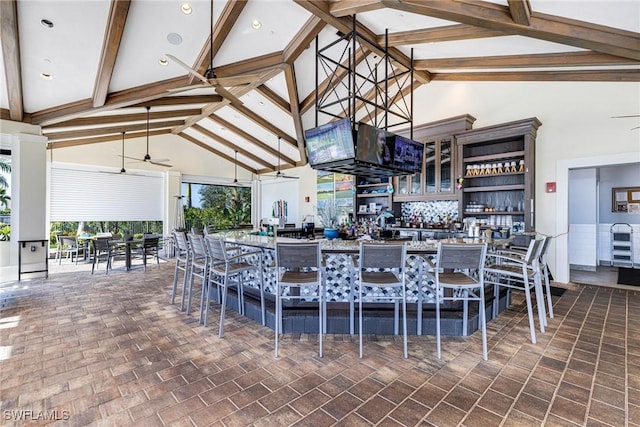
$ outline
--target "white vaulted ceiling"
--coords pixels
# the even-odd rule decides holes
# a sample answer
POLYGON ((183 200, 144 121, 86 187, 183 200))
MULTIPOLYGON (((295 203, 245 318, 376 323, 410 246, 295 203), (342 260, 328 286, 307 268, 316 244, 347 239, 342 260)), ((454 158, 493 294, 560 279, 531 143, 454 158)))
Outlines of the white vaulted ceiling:
MULTIPOLYGON (((640 2, 620 0, 584 1, 523 0, 485 1, 282 0, 214 1, 213 67, 219 77, 254 74, 253 84, 238 87, 224 86, 243 103, 235 106, 211 87, 185 91, 175 90, 199 82, 173 61, 163 66, 158 62, 170 53, 204 74, 209 64, 210 0, 130 0, 59 1, 1 0, 2 41, 0 106, 3 118, 41 125, 52 146, 61 147, 119 140, 124 129, 129 139, 145 135, 145 105, 151 105, 151 135, 174 132, 187 144, 196 144, 230 161, 237 149, 239 165, 256 174, 275 170, 281 161, 284 168, 305 164, 303 129, 313 126, 316 79, 315 36, 325 45, 350 28, 354 12, 361 32, 382 47, 388 31, 389 45, 398 56, 414 57, 414 84, 420 85, 439 80, 458 81, 640 81, 640 2), (187 16, 180 11, 182 3, 190 3, 193 12, 187 16), (252 29, 253 20, 260 20, 261 28, 252 29), (51 74, 52 80, 42 79, 41 73, 51 74), (43 25, 42 20, 51 21, 53 28, 43 25), (278 156, 278 136, 282 142, 278 156)), ((379 52, 369 52, 367 60, 376 62, 379 52)))

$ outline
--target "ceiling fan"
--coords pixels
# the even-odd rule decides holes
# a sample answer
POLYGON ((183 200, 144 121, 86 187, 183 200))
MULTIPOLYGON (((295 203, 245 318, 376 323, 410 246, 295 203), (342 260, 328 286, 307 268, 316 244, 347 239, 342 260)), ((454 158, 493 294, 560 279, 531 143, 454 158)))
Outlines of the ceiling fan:
MULTIPOLYGON (((213 87, 218 94, 225 98, 231 103, 235 105, 243 105, 242 101, 226 89, 225 86, 243 86, 251 83, 262 76, 258 74, 253 74, 229 77, 218 78, 213 68, 213 35, 210 36, 209 57, 210 61, 209 66, 203 75, 181 60, 171 54, 166 54, 166 56, 203 82, 202 84, 176 89, 178 91, 183 91, 192 88, 213 87)), ((213 31, 214 24, 213 11, 213 0, 211 0, 210 14, 211 22, 211 31, 213 31)))
POLYGON ((149 128, 150 110, 150 106, 146 106, 147 113, 146 124, 146 152, 145 156, 141 159, 127 156, 124 156, 124 151, 121 157, 142 162, 146 162, 154 165, 166 167, 172 167, 172 165, 168 164, 169 159, 159 159, 153 160, 149 153, 149 128))
POLYGON ((101 171, 104 173, 116 174, 120 174, 137 175, 137 174, 129 172, 126 171, 124 163, 125 155, 124 147, 125 143, 125 131, 121 132, 122 136, 122 152, 120 156, 122 161, 121 168, 119 172, 105 171, 101 171))
POLYGON ((266 174, 262 176, 267 176, 276 178, 276 179, 280 178, 291 179, 299 179, 299 177, 285 175, 280 169, 281 159, 281 151, 280 149, 281 137, 278 137, 278 160, 276 172, 274 175, 270 175, 266 174))

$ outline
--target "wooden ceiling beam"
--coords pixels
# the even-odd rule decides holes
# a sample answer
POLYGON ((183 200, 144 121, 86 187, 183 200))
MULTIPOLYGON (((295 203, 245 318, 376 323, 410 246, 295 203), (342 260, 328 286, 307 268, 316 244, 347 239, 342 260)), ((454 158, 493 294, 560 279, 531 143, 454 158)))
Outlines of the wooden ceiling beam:
POLYGON ((529 0, 507 0, 510 13, 512 18, 515 23, 521 25, 526 26, 530 25, 531 9, 530 5, 529 0))
POLYGON ((530 24, 525 26, 513 22, 509 8, 495 3, 485 2, 440 1, 404 0, 400 1, 380 0, 388 7, 407 12, 433 17, 505 32, 567 45, 637 60, 640 60, 640 36, 636 33, 577 20, 539 13, 531 13, 530 24))
MULTIPOLYGON (((214 54, 220 49, 247 3, 247 0, 236 0, 226 2, 225 6, 219 18, 214 25, 212 32, 207 39, 198 56, 194 64, 193 69, 198 71, 203 76, 211 63, 210 52, 212 49, 214 54), (213 36, 213 44, 210 43, 213 36)), ((192 84, 198 78, 192 76, 192 84)), ((218 72, 216 68, 216 73, 218 77, 222 77, 218 72)))
MULTIPOLYGON (((224 153, 193 137, 183 132, 177 133, 177 135, 199 147, 211 153, 232 163, 233 163, 237 160, 231 157, 224 153)), ((244 169, 252 173, 257 174, 258 172, 256 169, 252 168, 244 163, 238 161, 237 164, 244 169)))
POLYGON ((171 90, 187 86, 189 79, 187 75, 175 78, 169 79, 124 90, 108 95, 107 100, 103 106, 99 107, 93 107, 92 99, 82 100, 39 111, 32 114, 32 120, 34 124, 38 124, 42 126, 46 126, 59 121, 69 120, 87 115, 104 111, 108 111, 132 105, 140 104, 164 97, 175 92, 167 92, 171 90))
POLYGON ((270 53, 245 60, 221 66, 216 69, 216 74, 219 78, 249 74, 260 74, 269 72, 275 69, 283 69, 285 63, 282 51, 270 53))
POLYGON ((301 115, 299 107, 299 100, 295 70, 293 65, 289 65, 285 70, 285 79, 289 96, 291 109, 291 115, 293 119, 301 165, 307 163, 307 158, 305 144, 304 132, 301 115))
POLYGON ((338 17, 343 17, 370 11, 378 10, 385 7, 383 3, 377 0, 340 0, 332 2, 330 10, 332 15, 338 17))
MULTIPOLYGON (((469 25, 461 24, 446 26, 406 31, 390 33, 388 35, 388 46, 400 46, 414 44, 453 41, 475 39, 502 36, 508 35, 503 32, 469 25)), ((385 41, 385 34, 377 36, 377 41, 380 45, 384 45, 385 41)))
POLYGON ((617 69, 608 71, 598 70, 556 71, 499 72, 479 72, 457 73, 433 73, 433 80, 436 81, 564 81, 617 82, 640 82, 640 74, 637 69, 631 69, 625 70, 617 69))
POLYGON ((271 164, 263 158, 248 151, 244 149, 223 137, 218 135, 203 127, 197 124, 192 126, 192 129, 200 133, 206 137, 215 141, 216 141, 224 146, 233 150, 255 162, 266 167, 271 167, 271 164))
POLYGON ((640 61, 633 60, 596 52, 582 51, 580 52, 569 52, 544 54, 467 57, 445 58, 418 60, 414 61, 414 68, 432 70, 437 69, 494 68, 525 68, 558 67, 603 66, 609 66, 640 65, 640 61))
POLYGON ((264 83, 256 88, 259 93, 283 111, 290 114, 291 110, 289 103, 267 86, 264 83))
MULTIPOLYGON (((122 133, 107 135, 98 137, 50 141, 47 145, 47 149, 52 149, 65 148, 105 142, 118 141, 122 140, 122 133)), ((146 131, 141 132, 125 133, 125 139, 132 139, 146 137, 146 131)), ((159 129, 157 130, 153 130, 149 132, 149 136, 154 136, 171 133, 169 129, 159 129)))
POLYGON ((10 118, 14 121, 22 121, 24 113, 23 95, 22 88, 20 47, 18 27, 17 6, 17 0, 2 0, 0 3, 0 42, 2 49, 6 88, 9 106, 10 118))
MULTIPOLYGON (((45 136, 51 141, 55 141, 67 139, 80 138, 111 134, 120 134, 123 132, 131 132, 145 130, 147 129, 147 123, 141 123, 139 124, 125 125, 109 127, 98 127, 86 130, 51 132, 45 133, 45 136)), ((153 122, 149 124, 149 129, 172 128, 185 122, 182 120, 172 120, 174 121, 153 122)))
POLYGON ((208 118, 224 127, 228 130, 243 138, 247 141, 255 145, 257 149, 261 150, 275 157, 281 156, 279 157, 288 164, 296 164, 295 160, 294 160, 272 148, 271 147, 245 131, 215 114, 211 114, 208 118))
POLYGON ((293 64, 297 58, 301 55, 303 51, 310 47, 310 45, 318 34, 319 34, 326 25, 326 23, 316 16, 312 15, 303 26, 301 30, 296 34, 283 50, 283 60, 288 64, 293 64))
POLYGON ((217 94, 211 95, 202 95, 180 96, 168 96, 143 102, 142 103, 129 105, 128 107, 165 106, 190 105, 191 104, 208 104, 221 102, 223 101, 223 97, 217 94))
MULTIPOLYGON (((221 103, 210 104, 203 107, 199 115, 188 118, 183 125, 172 130, 173 133, 178 134, 204 118, 224 107, 231 105, 228 99, 223 99, 221 103)), ((257 80, 250 84, 245 86, 232 88, 229 91, 238 98, 253 90, 281 71, 278 69, 273 70, 267 73, 257 80)))
POLYGON ((130 0, 112 0, 100 58, 93 94, 93 107, 99 107, 104 105, 107 97, 109 85, 111 80, 125 25, 130 5, 130 0))
MULTIPOLYGON (((147 117, 147 113, 135 113, 133 114, 123 114, 91 117, 75 119, 63 122, 59 122, 45 127, 42 129, 46 132, 50 129, 65 127, 72 127, 93 126, 120 123, 145 121, 147 117)), ((200 109, 184 109, 180 110, 176 110, 156 112, 150 112, 149 116, 150 120, 168 119, 170 118, 183 117, 195 115, 200 113, 200 109)))
POLYGON ((269 121, 243 105, 231 105, 229 106, 247 118, 273 134, 280 137, 294 148, 298 149, 298 145, 296 139, 292 137, 269 121))

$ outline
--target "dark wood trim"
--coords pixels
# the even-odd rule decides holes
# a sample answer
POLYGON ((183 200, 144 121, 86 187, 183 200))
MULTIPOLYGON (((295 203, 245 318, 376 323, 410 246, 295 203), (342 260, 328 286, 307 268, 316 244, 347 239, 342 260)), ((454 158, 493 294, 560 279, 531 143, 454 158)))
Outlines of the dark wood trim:
POLYGON ((529 0, 507 0, 510 13, 513 20, 516 24, 527 26, 530 25, 531 9, 530 5, 529 0))
POLYGON ((571 52, 525 55, 506 55, 500 56, 466 57, 449 58, 418 60, 414 61, 414 69, 453 69, 476 68, 526 68, 559 67, 602 66, 640 65, 640 61, 596 52, 583 51, 579 52, 571 52))
MULTIPOLYGON (((140 123, 138 124, 124 125, 109 127, 97 127, 86 130, 63 131, 55 132, 48 132, 44 134, 51 141, 56 141, 75 138, 83 138, 87 137, 111 134, 120 134, 123 132, 131 132, 144 130, 148 127, 146 123, 140 123)), ((149 129, 171 128, 183 124, 184 120, 172 120, 174 121, 153 122, 149 123, 149 129)))
POLYGON ((105 103, 117 56, 121 42, 130 4, 130 0, 112 0, 103 43, 100 60, 93 93, 93 107, 100 107, 105 103))
POLYGON ((182 76, 136 87, 112 93, 108 97, 104 105, 100 107, 93 107, 93 103, 91 99, 82 100, 50 108, 33 113, 32 118, 33 123, 45 126, 58 121, 68 120, 99 112, 112 110, 130 105, 148 102, 156 99, 163 98, 169 95, 169 90, 184 87, 188 85, 188 76, 182 76))
MULTIPOLYGON (((390 33, 387 40, 389 46, 399 46, 411 44, 466 40, 502 36, 507 35, 503 32, 464 24, 457 24, 448 26, 420 29, 400 32, 390 33)), ((377 40, 380 45, 384 45, 385 39, 385 35, 379 35, 377 40)))
POLYGON ((288 102, 271 89, 264 83, 256 88, 256 92, 257 91, 266 98, 272 103, 288 114, 292 113, 291 112, 291 108, 288 102))
MULTIPOLYGON (((65 148, 112 141, 120 141, 122 138, 121 132, 117 134, 107 135, 98 137, 51 141, 47 145, 47 149, 65 148)), ((146 137, 146 130, 141 132, 133 132, 125 134, 125 139, 132 139, 146 137)), ((154 136, 171 133, 170 129, 159 129, 149 131, 149 136, 154 136)))
POLYGON ((322 30, 326 25, 326 23, 316 16, 311 16, 303 26, 301 30, 296 34, 283 50, 283 56, 284 62, 292 65, 295 61, 302 53, 302 52, 308 48, 315 38, 322 30))
POLYGON ((287 90, 289 94, 291 110, 291 115, 293 119, 294 127, 296 133, 297 145, 300 157, 300 164, 307 164, 307 158, 305 144, 304 132, 301 115, 299 108, 299 101, 295 71, 293 65, 289 65, 284 71, 287 90))
MULTIPOLYGON (((45 133, 49 130, 64 127, 76 127, 102 125, 109 124, 133 122, 145 121, 147 117, 147 113, 135 113, 131 114, 123 114, 99 116, 75 119, 63 122, 59 122, 42 128, 45 133)), ((155 112, 150 112, 149 116, 150 120, 156 120, 190 116, 195 115, 200 113, 200 109, 180 109, 176 110, 155 112)))
POLYGON ((384 3, 387 7, 423 15, 505 32, 591 50, 636 60, 640 60, 640 36, 636 33, 571 19, 539 13, 532 14, 529 26, 523 26, 513 22, 509 8, 505 6, 487 2, 470 2, 442 1, 426 2, 422 0, 405 0, 384 3))
POLYGON ((19 39, 17 9, 17 0, 2 0, 0 3, 0 42, 2 47, 3 63, 4 63, 7 93, 11 120, 21 122, 24 114, 21 69, 20 44, 19 39))
POLYGON ((480 72, 458 73, 432 73, 433 81, 589 81, 612 82, 636 82, 640 81, 640 74, 637 69, 632 69, 626 70, 616 69, 608 71, 599 70, 567 71, 545 71, 511 72, 480 72))

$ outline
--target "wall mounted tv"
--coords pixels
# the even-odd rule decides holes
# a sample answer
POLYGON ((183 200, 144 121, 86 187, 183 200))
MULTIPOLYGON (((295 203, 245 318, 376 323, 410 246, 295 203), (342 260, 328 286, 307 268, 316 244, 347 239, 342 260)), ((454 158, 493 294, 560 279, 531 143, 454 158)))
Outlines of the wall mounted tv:
POLYGON ((413 173, 418 173, 422 171, 422 166, 424 150, 424 146, 423 144, 395 134, 394 141, 394 146, 393 167, 403 171, 413 173))
POLYGON ((308 160, 311 167, 339 161, 354 159, 355 155, 354 139, 350 119, 346 118, 337 121, 328 123, 305 131, 306 148, 308 160))
POLYGON ((393 167, 394 141, 393 134, 386 131, 361 122, 358 126, 356 146, 356 159, 360 161, 389 168, 393 167))

